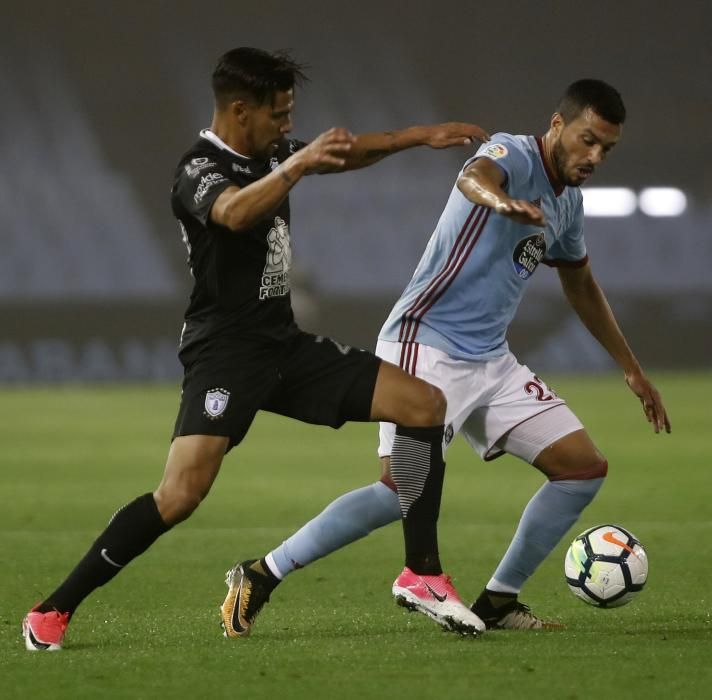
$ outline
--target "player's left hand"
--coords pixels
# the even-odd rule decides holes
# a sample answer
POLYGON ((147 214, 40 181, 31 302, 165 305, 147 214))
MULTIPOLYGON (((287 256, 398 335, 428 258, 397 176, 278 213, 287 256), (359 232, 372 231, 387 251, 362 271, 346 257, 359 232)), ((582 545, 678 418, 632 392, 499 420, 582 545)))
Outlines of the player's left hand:
POLYGON ((629 373, 625 375, 626 382, 631 390, 637 395, 640 400, 647 420, 651 423, 656 434, 665 429, 666 433, 671 433, 671 425, 659 393, 652 383, 650 382, 642 371, 629 373))
POLYGON ((449 122, 428 127, 428 132, 424 141, 425 145, 436 149, 440 149, 454 146, 471 144, 475 140, 485 142, 490 140, 490 134, 479 126, 475 124, 462 123, 458 122, 449 122))

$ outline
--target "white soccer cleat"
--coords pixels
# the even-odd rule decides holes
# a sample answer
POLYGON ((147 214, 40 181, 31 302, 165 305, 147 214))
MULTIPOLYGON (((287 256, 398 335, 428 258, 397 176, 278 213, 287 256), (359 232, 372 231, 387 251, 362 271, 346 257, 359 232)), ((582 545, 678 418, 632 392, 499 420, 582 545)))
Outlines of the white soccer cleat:
POLYGON ((405 567, 393 584, 392 591, 398 604, 410 610, 421 612, 435 621, 445 629, 465 635, 477 636, 485 632, 486 624, 462 602, 452 584, 450 577, 444 574, 436 575, 420 575, 405 567))

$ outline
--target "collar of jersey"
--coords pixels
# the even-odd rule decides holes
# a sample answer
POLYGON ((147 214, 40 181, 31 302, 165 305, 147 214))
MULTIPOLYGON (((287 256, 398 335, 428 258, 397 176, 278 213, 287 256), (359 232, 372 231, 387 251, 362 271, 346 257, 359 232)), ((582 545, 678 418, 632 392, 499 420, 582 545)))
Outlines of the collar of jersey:
POLYGON ((237 152, 229 146, 213 132, 208 128, 200 130, 200 137, 209 141, 219 148, 227 151, 236 156, 245 160, 254 160, 237 152))
POLYGON ((544 155, 544 149, 542 137, 536 136, 534 138, 539 152, 540 160, 552 190, 557 198, 564 192, 565 186, 557 183, 553 173, 550 169, 544 155))

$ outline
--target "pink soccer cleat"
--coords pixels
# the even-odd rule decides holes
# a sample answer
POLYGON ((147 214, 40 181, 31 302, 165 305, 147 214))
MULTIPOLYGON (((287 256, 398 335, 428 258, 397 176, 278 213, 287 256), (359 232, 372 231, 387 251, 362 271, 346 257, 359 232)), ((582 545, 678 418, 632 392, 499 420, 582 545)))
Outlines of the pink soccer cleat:
POLYGON ((444 574, 436 575, 420 575, 405 567, 393 584, 392 591, 398 604, 410 610, 416 610, 430 617, 445 629, 465 635, 477 636, 485 632, 486 624, 462 602, 452 584, 450 577, 444 574))
POLYGON ((61 613, 55 610, 45 613, 37 612, 34 607, 25 617, 22 624, 23 635, 27 649, 31 651, 43 650, 50 651, 61 650, 64 636, 69 623, 69 613, 61 613))

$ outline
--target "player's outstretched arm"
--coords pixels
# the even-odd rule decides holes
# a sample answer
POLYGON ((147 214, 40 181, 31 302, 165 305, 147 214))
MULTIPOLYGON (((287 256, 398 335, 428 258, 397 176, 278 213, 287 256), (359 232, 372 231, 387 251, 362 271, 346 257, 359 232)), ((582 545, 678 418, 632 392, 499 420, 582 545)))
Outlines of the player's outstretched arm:
POLYGON ((457 181, 458 188, 468 200, 476 204, 494 209, 496 213, 510 218, 519 223, 530 225, 545 225, 545 220, 542 210, 531 202, 510 198, 503 189, 505 175, 501 168, 488 158, 483 157, 476 160, 467 167, 457 181))
POLYGON ((566 298, 586 327, 624 371, 626 383, 641 402, 646 419, 651 423, 656 434, 662 431, 671 432, 671 424, 659 393, 644 373, 638 361, 629 346, 618 324, 603 292, 592 273, 590 263, 578 268, 559 268, 559 276, 566 298))
POLYGON ((348 130, 335 128, 321 134, 309 144, 288 158, 269 174, 244 188, 230 187, 220 194, 211 208, 210 217, 212 222, 235 231, 248 229, 279 206, 294 185, 304 176, 329 168, 343 168, 348 154, 354 144, 354 138, 348 130))
POLYGON ((437 149, 468 145, 476 141, 487 141, 490 137, 488 133, 478 125, 458 122, 450 122, 441 124, 409 127, 401 130, 357 135, 342 167, 323 168, 320 173, 339 172, 367 167, 388 156, 413 147, 426 146, 437 149))

